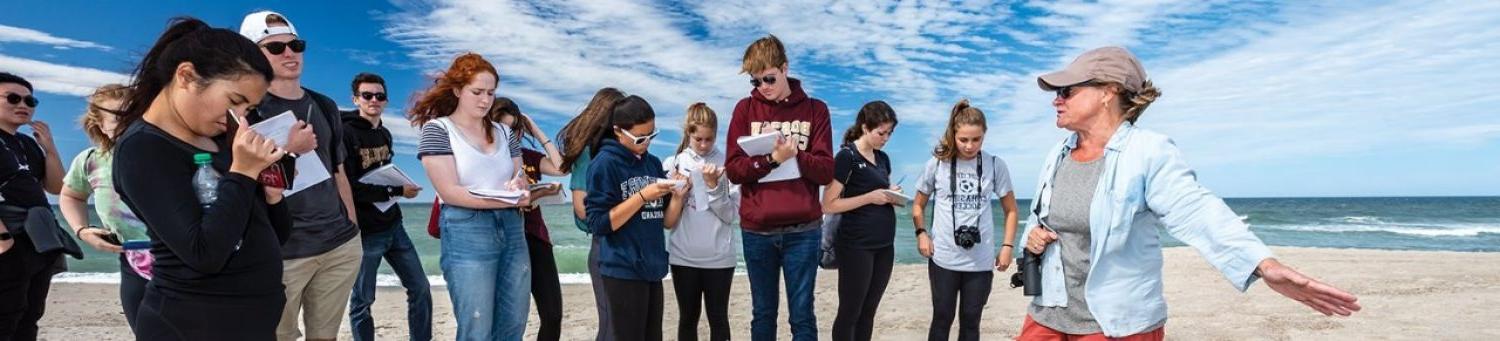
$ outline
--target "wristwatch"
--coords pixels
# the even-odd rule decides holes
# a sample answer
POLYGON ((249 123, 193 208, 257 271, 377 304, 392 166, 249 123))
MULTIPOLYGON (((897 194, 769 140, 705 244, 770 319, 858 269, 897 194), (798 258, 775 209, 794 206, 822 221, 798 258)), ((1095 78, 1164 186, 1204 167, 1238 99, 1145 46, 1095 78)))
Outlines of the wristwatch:
POLYGON ((774 169, 778 167, 782 164, 779 162, 777 162, 771 154, 767 154, 766 158, 768 163, 769 167, 774 169))
POLYGON ((928 231, 924 228, 918 228, 920 229, 916 229, 914 237, 917 237, 927 232, 928 231))

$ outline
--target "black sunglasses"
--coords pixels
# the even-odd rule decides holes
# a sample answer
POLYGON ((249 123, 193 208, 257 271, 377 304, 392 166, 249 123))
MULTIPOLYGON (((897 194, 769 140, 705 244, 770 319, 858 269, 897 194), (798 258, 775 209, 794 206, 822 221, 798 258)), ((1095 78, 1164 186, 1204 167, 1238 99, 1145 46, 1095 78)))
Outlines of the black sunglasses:
POLYGON ((359 96, 363 99, 367 101, 374 99, 382 102, 387 101, 387 94, 382 92, 360 92, 359 96))
POLYGON ((1074 94, 1075 96, 1077 88, 1096 86, 1100 84, 1090 81, 1086 82, 1072 85, 1059 88, 1055 90, 1056 97, 1065 100, 1071 98, 1074 94))
POLYGON ((5 97, 8 103, 13 105, 24 102, 26 106, 34 108, 38 107, 39 101, 35 96, 29 95, 24 96, 14 93, 8 93, 5 97))
POLYGON ((755 87, 761 87, 762 83, 770 85, 774 85, 776 83, 776 79, 775 75, 767 75, 759 78, 751 78, 750 83, 755 87))
POLYGON ((301 53, 306 50, 306 40, 297 39, 286 42, 273 42, 262 45, 267 51, 274 55, 279 55, 285 52, 288 47, 294 52, 301 53))

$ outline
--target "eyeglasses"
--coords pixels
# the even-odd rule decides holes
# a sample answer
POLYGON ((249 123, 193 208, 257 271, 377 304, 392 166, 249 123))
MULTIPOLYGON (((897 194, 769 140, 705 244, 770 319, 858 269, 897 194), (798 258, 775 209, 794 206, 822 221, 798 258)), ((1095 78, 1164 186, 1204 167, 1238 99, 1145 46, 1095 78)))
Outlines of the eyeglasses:
POLYGON ((1095 86, 1099 84, 1092 82, 1085 82, 1077 84, 1059 88, 1055 90, 1056 97, 1065 100, 1071 98, 1074 94, 1075 96, 1077 88, 1095 86))
POLYGON ((756 88, 760 87, 763 83, 769 85, 774 85, 777 79, 773 73, 772 75, 768 75, 757 78, 751 78, 750 83, 756 88))
POLYGON ((35 97, 31 95, 27 95, 23 96, 19 94, 13 93, 9 93, 4 97, 9 104, 13 105, 24 102, 26 106, 35 108, 39 105, 39 100, 35 97))
POLYGON ((359 95, 361 98, 367 101, 373 100, 377 100, 382 102, 387 101, 387 94, 383 92, 360 92, 359 95))
POLYGON ((288 47, 294 52, 301 53, 306 50, 306 40, 297 39, 286 42, 273 42, 260 45, 273 55, 279 55, 285 52, 288 47))
POLYGON ((649 134, 645 136, 637 136, 633 135, 630 131, 621 128, 617 128, 628 138, 630 138, 635 145, 641 145, 652 139, 658 135, 659 130, 654 130, 649 134))

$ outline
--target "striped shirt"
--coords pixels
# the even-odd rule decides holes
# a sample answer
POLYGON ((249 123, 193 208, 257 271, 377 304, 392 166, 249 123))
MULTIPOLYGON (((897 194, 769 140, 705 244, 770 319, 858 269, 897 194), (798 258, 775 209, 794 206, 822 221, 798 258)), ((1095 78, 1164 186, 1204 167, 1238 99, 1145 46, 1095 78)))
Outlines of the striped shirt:
MULTIPOLYGON (((452 155, 453 151, 447 128, 443 125, 434 120, 424 124, 417 151, 419 158, 432 155, 452 155)), ((496 133, 503 134, 506 132, 510 132, 507 144, 511 155, 517 157, 521 155, 521 134, 510 129, 502 129, 504 130, 496 133)))

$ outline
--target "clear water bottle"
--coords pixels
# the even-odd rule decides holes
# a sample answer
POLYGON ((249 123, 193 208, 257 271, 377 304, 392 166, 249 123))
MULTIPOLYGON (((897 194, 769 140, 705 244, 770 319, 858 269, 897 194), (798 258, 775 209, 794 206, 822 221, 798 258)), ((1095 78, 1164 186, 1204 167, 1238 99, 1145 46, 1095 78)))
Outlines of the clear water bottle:
POLYGON ((212 156, 207 153, 198 153, 194 155, 194 161, 198 168, 193 177, 193 184, 200 203, 202 207, 206 208, 217 200, 217 188, 221 175, 212 166, 212 156))

